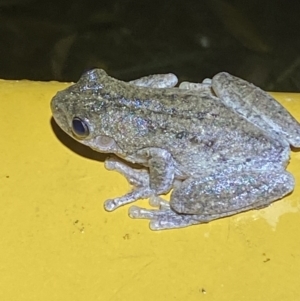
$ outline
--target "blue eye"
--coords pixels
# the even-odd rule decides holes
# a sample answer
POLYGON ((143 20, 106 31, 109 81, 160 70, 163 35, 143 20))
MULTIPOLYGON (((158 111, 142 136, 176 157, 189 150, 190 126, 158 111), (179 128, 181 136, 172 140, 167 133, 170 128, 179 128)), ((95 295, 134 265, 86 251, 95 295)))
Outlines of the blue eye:
POLYGON ((88 125, 86 121, 78 117, 74 117, 72 121, 72 131, 74 134, 76 136, 81 139, 82 139, 86 138, 89 134, 89 129, 88 125))

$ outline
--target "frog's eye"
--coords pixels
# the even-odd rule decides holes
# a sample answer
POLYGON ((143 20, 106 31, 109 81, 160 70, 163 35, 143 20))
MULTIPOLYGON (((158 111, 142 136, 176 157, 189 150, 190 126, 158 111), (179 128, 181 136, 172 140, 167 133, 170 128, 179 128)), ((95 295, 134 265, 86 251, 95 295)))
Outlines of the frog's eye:
POLYGON ((89 132, 89 127, 86 121, 78 117, 74 117, 72 121, 72 131, 77 138, 82 139, 87 138, 85 137, 89 136, 90 130, 89 132))

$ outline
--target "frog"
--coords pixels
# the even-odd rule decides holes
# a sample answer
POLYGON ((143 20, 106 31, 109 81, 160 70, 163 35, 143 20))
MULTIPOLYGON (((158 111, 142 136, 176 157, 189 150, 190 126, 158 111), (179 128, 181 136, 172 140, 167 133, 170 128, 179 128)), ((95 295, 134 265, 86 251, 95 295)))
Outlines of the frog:
POLYGON ((120 172, 133 187, 131 191, 122 196, 105 200, 104 208, 110 212, 124 205, 129 204, 141 199, 149 199, 150 209, 132 205, 129 209, 129 216, 138 219, 147 219, 151 230, 175 229, 205 223, 246 211, 266 207, 293 191, 295 184, 294 176, 286 170, 290 156, 291 146, 300 148, 300 124, 291 114, 268 93, 251 83, 226 72, 221 72, 200 82, 182 82, 178 85, 178 77, 172 73, 150 75, 127 82, 111 77, 103 69, 92 69, 83 74, 78 82, 57 93, 51 100, 51 108, 54 119, 61 129, 74 139, 98 152, 110 154, 104 162, 106 169, 120 172), (170 193, 169 201, 163 196, 170 193))

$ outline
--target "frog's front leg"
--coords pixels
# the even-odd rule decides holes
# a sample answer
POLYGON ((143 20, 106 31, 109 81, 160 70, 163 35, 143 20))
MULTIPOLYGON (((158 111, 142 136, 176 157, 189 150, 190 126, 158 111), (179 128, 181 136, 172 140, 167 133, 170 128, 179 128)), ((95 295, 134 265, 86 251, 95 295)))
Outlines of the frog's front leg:
POLYGON ((123 196, 112 199, 105 200, 104 207, 107 211, 112 211, 122 206, 133 202, 139 199, 149 197, 153 194, 150 188, 149 183, 149 172, 144 169, 135 169, 131 167, 115 157, 109 157, 105 162, 105 167, 109 170, 115 170, 124 175, 127 180, 134 188, 131 192, 128 193, 123 196))
POLYGON ((267 206, 272 202, 281 198, 293 190, 294 184, 294 180, 291 174, 283 170, 275 170, 273 171, 249 171, 232 174, 211 175, 201 179, 190 178, 182 182, 180 186, 174 187, 169 205, 165 202, 159 200, 157 205, 161 205, 159 210, 150 209, 145 209, 134 206, 129 209, 129 215, 133 218, 143 218, 150 219, 150 229, 157 230, 185 227, 191 225, 208 222, 212 220, 252 209, 256 209, 267 206))
MULTIPOLYGON (((107 200, 104 206, 107 211, 112 211, 121 206, 135 201, 142 198, 148 198, 155 195, 168 193, 172 187, 174 181, 175 169, 175 165, 171 156, 167 151, 157 148, 146 148, 137 152, 134 157, 140 161, 144 162, 148 169, 134 169, 123 162, 114 157, 109 158, 105 162, 105 167, 110 170, 115 170, 124 175, 129 183, 134 186, 133 190, 124 196, 107 200)), ((132 157, 129 161, 133 161, 132 157)))
POLYGON ((168 193, 171 189, 173 185, 175 174, 176 169, 174 160, 169 152, 163 149, 157 148, 146 148, 137 152, 137 156, 144 158, 149 169, 149 173, 150 187, 155 193, 155 195, 164 194, 168 193))

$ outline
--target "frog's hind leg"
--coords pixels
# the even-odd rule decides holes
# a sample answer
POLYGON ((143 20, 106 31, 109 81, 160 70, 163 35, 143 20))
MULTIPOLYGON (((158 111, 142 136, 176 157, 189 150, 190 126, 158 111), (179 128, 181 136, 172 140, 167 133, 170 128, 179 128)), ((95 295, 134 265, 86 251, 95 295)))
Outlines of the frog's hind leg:
POLYGON ((206 221, 199 221, 198 217, 194 215, 189 215, 179 214, 170 208, 170 203, 166 201, 159 197, 154 197, 150 199, 150 205, 155 205, 155 207, 159 207, 159 209, 147 209, 136 206, 131 206, 129 209, 129 216, 132 218, 142 219, 146 219, 150 220, 149 226, 151 230, 159 230, 179 228, 185 227, 205 222, 206 221), (152 203, 155 202, 155 204, 152 203))
POLYGON ((269 94, 256 86, 242 79, 233 76, 225 72, 221 72, 213 77, 212 82, 212 88, 215 93, 225 105, 244 117, 249 121, 268 132, 272 132, 277 135, 279 135, 281 139, 287 141, 292 145, 296 147, 300 147, 300 123, 279 103, 269 94))
POLYGON ((173 190, 170 203, 158 199, 153 204, 161 208, 157 210, 153 209, 145 209, 134 206, 130 208, 129 215, 134 218, 143 218, 150 219, 150 229, 155 230, 178 228, 208 222, 212 220, 252 209, 257 209, 267 206, 274 201, 281 198, 293 190, 294 184, 294 180, 291 174, 283 170, 276 171, 252 171, 227 175, 210 176, 209 180, 204 181, 200 179, 189 179, 185 181, 178 187, 173 190))

